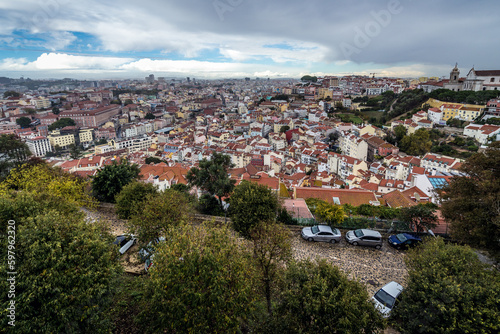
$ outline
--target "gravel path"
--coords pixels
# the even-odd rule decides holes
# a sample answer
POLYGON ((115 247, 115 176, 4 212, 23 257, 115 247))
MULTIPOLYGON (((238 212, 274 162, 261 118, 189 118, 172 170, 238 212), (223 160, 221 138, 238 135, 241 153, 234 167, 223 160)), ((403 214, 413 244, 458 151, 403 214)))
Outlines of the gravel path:
POLYGON ((405 286, 406 284, 407 271, 404 261, 404 252, 393 249, 385 241, 383 247, 379 250, 373 249, 369 247, 355 246, 350 245, 343 238, 340 243, 332 244, 320 242, 309 242, 302 239, 299 232, 293 232, 292 241, 292 246, 294 253, 294 258, 298 260, 307 258, 314 259, 325 259, 338 267, 347 274, 349 278, 357 280, 366 285, 369 295, 373 295, 379 288, 391 281, 395 281, 405 286))

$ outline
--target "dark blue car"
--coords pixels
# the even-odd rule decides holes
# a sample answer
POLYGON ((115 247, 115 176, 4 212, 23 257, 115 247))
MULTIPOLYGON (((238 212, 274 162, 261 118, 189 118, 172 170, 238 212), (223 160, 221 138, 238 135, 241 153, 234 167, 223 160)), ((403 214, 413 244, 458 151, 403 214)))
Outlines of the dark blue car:
POLYGON ((408 233, 402 233, 395 235, 391 235, 388 239, 389 244, 397 249, 404 249, 415 246, 416 245, 422 241, 421 238, 418 237, 408 233))

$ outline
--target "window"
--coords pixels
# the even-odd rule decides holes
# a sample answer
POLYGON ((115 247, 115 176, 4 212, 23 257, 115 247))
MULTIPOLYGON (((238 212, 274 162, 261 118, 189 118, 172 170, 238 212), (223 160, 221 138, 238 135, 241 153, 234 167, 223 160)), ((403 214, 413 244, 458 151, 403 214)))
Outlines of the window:
POLYGON ((490 82, 494 82, 494 78, 492 78, 491 77, 490 82))

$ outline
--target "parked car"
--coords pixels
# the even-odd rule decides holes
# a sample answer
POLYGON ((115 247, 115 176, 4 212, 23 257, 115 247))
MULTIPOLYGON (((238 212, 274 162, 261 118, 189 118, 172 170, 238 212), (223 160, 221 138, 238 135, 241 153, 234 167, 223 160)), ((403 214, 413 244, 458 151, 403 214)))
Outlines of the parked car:
POLYGON ((325 225, 313 225, 315 226, 307 227, 303 228, 301 234, 303 239, 310 241, 320 241, 333 243, 340 242, 341 238, 341 232, 337 229, 333 229, 329 226, 325 225))
POLYGON ((137 239, 136 239, 134 235, 118 235, 113 243, 114 244, 121 248, 119 250, 120 254, 123 254, 134 245, 137 239))
POLYGON ((381 234, 377 231, 366 229, 359 229, 347 232, 345 237, 347 242, 355 246, 359 245, 376 247, 374 248, 379 249, 382 247, 382 238, 381 234))
POLYGON ((403 287, 399 283, 392 281, 377 291, 372 298, 376 308, 385 318, 389 317, 392 310, 395 304, 397 298, 403 290, 403 287))
POLYGON ((388 244, 397 249, 405 249, 409 247, 413 247, 420 243, 422 241, 420 237, 407 233, 399 233, 401 234, 391 235, 388 239, 388 244))

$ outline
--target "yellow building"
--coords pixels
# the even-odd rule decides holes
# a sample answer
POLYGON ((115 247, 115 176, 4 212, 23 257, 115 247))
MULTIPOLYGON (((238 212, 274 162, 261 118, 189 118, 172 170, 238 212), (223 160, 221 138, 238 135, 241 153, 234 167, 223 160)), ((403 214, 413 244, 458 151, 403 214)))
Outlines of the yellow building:
POLYGON ((318 90, 317 99, 326 99, 328 97, 333 98, 333 91, 327 88, 319 88, 318 90))
POLYGON ((57 146, 62 147, 60 148, 66 147, 72 144, 75 144, 75 137, 73 134, 61 135, 59 131, 54 131, 46 138, 48 138, 52 147, 56 147, 57 146))
POLYGON ((80 142, 83 143, 91 142, 93 139, 93 129, 89 128, 90 129, 80 129, 79 136, 80 142))
POLYGON ((461 120, 466 121, 472 121, 479 117, 483 110, 482 108, 476 108, 464 106, 462 106, 458 111, 457 115, 456 117, 461 120))
POLYGON ((443 113, 442 119, 445 121, 449 120, 447 119, 455 118, 458 114, 459 109, 463 107, 463 105, 461 104, 442 104, 440 108, 443 113))

